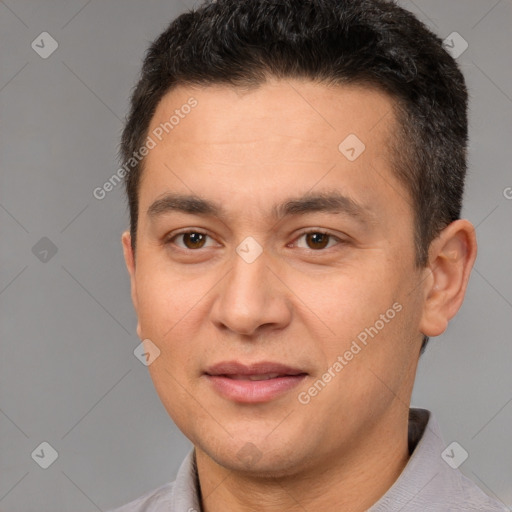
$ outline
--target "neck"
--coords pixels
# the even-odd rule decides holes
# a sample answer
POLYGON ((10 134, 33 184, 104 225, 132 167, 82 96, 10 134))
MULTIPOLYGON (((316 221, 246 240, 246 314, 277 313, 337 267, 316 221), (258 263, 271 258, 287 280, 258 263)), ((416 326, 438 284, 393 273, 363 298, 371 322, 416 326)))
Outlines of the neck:
POLYGON ((356 439, 351 440, 350 449, 333 450, 329 459, 303 470, 277 478, 254 476, 229 470, 219 465, 204 452, 196 447, 196 459, 202 497, 203 512, 223 512, 227 510, 235 512, 247 512, 257 510, 264 512, 300 512, 310 510, 363 512, 377 502, 395 482, 408 461, 408 409, 396 401, 400 414, 390 409, 389 419, 383 419, 370 431, 366 431, 356 439))

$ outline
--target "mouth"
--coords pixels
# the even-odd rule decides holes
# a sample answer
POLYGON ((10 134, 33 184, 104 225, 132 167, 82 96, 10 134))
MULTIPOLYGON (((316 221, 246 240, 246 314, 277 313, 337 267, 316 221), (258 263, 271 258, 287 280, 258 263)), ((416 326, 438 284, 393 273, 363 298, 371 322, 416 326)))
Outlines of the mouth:
POLYGON ((225 377, 230 378, 236 380, 244 380, 257 381, 273 379, 280 377, 285 377, 290 375, 281 375, 277 373, 272 373, 270 374, 263 374, 241 375, 237 374, 231 375, 222 375, 225 377))
POLYGON ((247 365, 234 361, 227 361, 211 366, 205 371, 204 375, 215 391, 223 397, 235 402, 252 403, 268 402, 284 394, 299 385, 308 374, 304 370, 272 362, 260 362, 247 365))

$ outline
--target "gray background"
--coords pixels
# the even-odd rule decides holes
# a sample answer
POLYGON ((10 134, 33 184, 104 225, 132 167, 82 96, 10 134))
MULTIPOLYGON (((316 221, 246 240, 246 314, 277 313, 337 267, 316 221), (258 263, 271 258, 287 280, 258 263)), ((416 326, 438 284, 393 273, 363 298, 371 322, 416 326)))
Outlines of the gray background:
MULTIPOLYGON (((1 327, 0 392, 0 509, 4 512, 107 510, 172 479, 190 445, 168 417, 153 388, 147 369, 132 353, 139 343, 135 331, 136 321, 129 295, 129 282, 122 256, 120 236, 129 223, 121 185, 100 201, 91 194, 119 168, 116 156, 122 123, 146 47, 176 15, 195 4, 186 1, 8 0, 0 3, 0 146, 1 168, 0 199, 1 247, 0 286, 1 327), (60 46, 45 60, 30 45, 42 31, 48 31, 60 46), (42 469, 30 455, 45 440, 60 455, 48 469, 42 469), (53 256, 48 241, 38 242, 46 236, 58 250, 53 256)), ((479 254, 465 304, 444 335, 432 340, 420 363, 412 404, 435 411, 447 444, 455 440, 470 453, 460 469, 490 494, 512 506, 512 342, 512 228, 512 173, 512 129, 511 0, 421 0, 401 2, 443 38, 456 30, 470 45, 458 59, 467 78, 472 97, 470 162, 464 213, 477 227, 479 254)))

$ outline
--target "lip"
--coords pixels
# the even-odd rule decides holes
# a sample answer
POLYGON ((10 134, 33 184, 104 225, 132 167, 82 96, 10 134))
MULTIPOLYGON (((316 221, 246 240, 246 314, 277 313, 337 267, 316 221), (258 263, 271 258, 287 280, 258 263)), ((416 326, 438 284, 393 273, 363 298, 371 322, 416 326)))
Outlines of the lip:
POLYGON ((225 361, 210 367, 203 373, 216 392, 225 398, 236 402, 249 403, 260 403, 270 401, 284 394, 299 385, 308 374, 303 370, 274 362, 264 361, 245 365, 237 361, 225 361), (260 377, 267 376, 271 377, 264 380, 249 380, 249 376, 260 377))

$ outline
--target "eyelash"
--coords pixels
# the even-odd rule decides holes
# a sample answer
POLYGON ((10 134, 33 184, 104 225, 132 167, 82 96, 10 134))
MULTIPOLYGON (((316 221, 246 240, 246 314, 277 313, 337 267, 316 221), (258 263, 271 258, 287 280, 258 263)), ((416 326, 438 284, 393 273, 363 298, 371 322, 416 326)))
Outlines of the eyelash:
MULTIPOLYGON (((346 241, 338 237, 327 231, 320 229, 310 229, 302 232, 296 237, 295 242, 304 236, 310 234, 320 234, 328 236, 330 241, 333 239, 337 241, 337 245, 342 245, 347 243, 346 241)), ((165 239, 164 245, 175 245, 173 241, 179 236, 189 234, 198 234, 213 238, 205 232, 198 229, 190 230, 191 229, 173 234, 165 239)), ((197 252, 205 248, 194 249, 184 248, 179 246, 175 246, 180 250, 188 252, 197 252)), ((324 252, 332 248, 332 246, 321 249, 305 249, 311 252, 324 252)), ((287 243, 287 248, 289 245, 287 243)))

